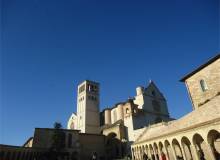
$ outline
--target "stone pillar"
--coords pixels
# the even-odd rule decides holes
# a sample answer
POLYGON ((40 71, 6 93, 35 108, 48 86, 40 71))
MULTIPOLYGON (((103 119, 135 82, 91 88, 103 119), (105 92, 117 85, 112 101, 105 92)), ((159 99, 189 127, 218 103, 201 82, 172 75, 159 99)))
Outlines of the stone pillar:
POLYGON ((196 147, 193 143, 190 148, 191 148, 193 159, 198 160, 199 160, 199 159, 196 147))
POLYGON ((168 160, 170 160, 169 154, 166 147, 165 148, 165 144, 164 147, 166 158, 168 160))
POLYGON ((181 143, 180 147, 182 154, 182 155, 184 159, 185 160, 187 160, 185 151, 183 145, 181 143))
POLYGON ((143 152, 144 152, 142 147, 141 145, 140 152, 141 150, 140 155, 140 160, 143 160, 143 152))
POLYGON ((175 150, 172 145, 171 146, 170 144, 171 148, 173 154, 174 160, 177 160, 176 154, 175 150))
POLYGON ((135 149, 131 148, 131 152, 132 160, 134 160, 134 150, 135 149))
POLYGON ((152 158, 152 154, 153 150, 152 152, 150 148, 149 149, 149 154, 150 152, 149 156, 151 160, 152 158))
POLYGON ((161 151, 159 147, 157 148, 159 148, 158 151, 159 160, 162 160, 161 153, 161 151))
POLYGON ((209 160, 215 160, 215 157, 213 153, 213 149, 209 143, 207 143, 208 152, 211 159, 209 160))
POLYGON ((156 160, 159 160, 156 155, 156 152, 154 146, 153 148, 153 152, 156 160))

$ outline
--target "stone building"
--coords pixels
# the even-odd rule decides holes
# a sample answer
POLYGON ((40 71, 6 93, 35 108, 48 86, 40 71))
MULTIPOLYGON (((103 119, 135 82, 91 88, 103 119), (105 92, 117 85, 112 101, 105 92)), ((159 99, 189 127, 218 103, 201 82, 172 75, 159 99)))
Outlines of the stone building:
POLYGON ((77 114, 72 113, 67 124, 67 129, 75 129, 79 130, 83 133, 97 133, 105 135, 108 139, 108 141, 114 141, 115 143, 111 148, 109 153, 115 157, 121 157, 124 155, 129 154, 130 150, 130 146, 134 141, 142 132, 145 126, 146 126, 164 121, 164 122, 172 120, 169 115, 166 99, 157 87, 153 81, 150 81, 146 88, 142 87, 136 87, 136 94, 133 98, 129 98, 127 101, 118 103, 111 107, 106 107, 103 111, 99 113, 99 85, 98 83, 86 80, 78 86, 77 105, 77 114), (113 139, 109 139, 110 137, 113 139))
MULTIPOLYGON (((62 151, 66 157, 66 159, 90 159, 90 158, 93 153, 93 152, 97 152, 100 157, 105 157, 105 136, 98 134, 92 134, 80 133, 79 130, 61 129, 61 131, 65 134, 64 142, 65 140, 64 146, 62 151)), ((31 146, 34 148, 43 148, 48 150, 51 148, 53 140, 54 129, 48 128, 35 128, 33 145, 31 146)))
POLYGON ((216 160, 220 158, 220 54, 211 59, 206 63, 196 69, 181 79, 181 82, 185 82, 193 107, 193 111, 179 119, 168 122, 164 122, 150 126, 151 127, 146 127, 142 134, 138 137, 132 145, 132 155, 133 159, 138 160, 142 160, 144 155, 157 160, 161 160, 163 154, 169 160, 176 160, 180 159, 189 160, 199 160, 204 158, 207 160, 216 160))

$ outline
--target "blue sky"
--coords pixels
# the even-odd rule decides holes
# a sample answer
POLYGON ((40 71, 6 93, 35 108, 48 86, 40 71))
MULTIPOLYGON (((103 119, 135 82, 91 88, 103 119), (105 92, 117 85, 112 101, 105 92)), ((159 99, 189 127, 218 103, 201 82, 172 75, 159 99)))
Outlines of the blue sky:
POLYGON ((65 126, 69 117, 76 109, 76 96, 77 84, 86 79, 98 81, 101 85, 101 109, 107 106, 111 106, 117 102, 126 100, 130 96, 134 96, 136 87, 140 85, 146 86, 150 78, 154 81, 166 97, 171 117, 178 118, 191 111, 191 106, 184 83, 179 83, 179 79, 209 58, 217 54, 220 50, 219 11, 220 5, 218 0, 171 0, 167 1, 161 0, 154 1, 146 0, 140 1, 120 0, 100 1, 82 0, 3 0, 1 4, 1 50, 0 107, 0 144, 22 145, 34 132, 34 127, 52 127, 55 121, 59 121, 65 126))

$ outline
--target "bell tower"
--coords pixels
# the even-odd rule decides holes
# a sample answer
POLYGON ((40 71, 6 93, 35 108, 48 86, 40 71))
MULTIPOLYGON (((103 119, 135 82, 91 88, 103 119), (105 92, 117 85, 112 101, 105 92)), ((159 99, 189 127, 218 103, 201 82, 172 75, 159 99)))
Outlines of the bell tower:
POLYGON ((100 132, 100 126, 99 107, 99 83, 87 80, 83 81, 78 87, 77 106, 77 129, 81 130, 82 133, 93 133, 95 134, 100 132))

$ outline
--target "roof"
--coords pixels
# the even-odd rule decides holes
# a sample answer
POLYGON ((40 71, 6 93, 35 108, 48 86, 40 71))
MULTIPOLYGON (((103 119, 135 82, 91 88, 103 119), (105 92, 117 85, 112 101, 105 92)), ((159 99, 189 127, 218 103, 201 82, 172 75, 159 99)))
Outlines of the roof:
POLYGON ((107 129, 112 127, 116 127, 115 126, 123 124, 123 120, 119 119, 121 120, 118 120, 112 124, 105 125, 101 127, 101 130, 107 129))
POLYGON ((133 99, 134 98, 130 99, 132 98, 127 98, 129 99, 123 102, 119 102, 115 104, 111 107, 104 108, 102 111, 103 112, 106 110, 113 110, 114 108, 118 108, 116 107, 121 104, 124 105, 127 103, 131 103, 133 99))
POLYGON ((187 79, 199 71, 207 66, 215 61, 220 58, 220 53, 218 53, 218 54, 210 59, 204 64, 200 66, 196 69, 190 73, 186 75, 181 79, 180 78, 180 82, 185 82, 186 78, 187 79))
POLYGON ((34 137, 30 137, 23 145, 24 148, 25 146, 25 145, 29 143, 33 138, 34 137))
MULTIPOLYGON (((71 129, 65 129, 62 128, 58 130, 67 131, 71 132, 72 131, 79 132, 81 130, 71 129)), ((35 128, 35 130, 57 130, 54 128, 35 128)))

